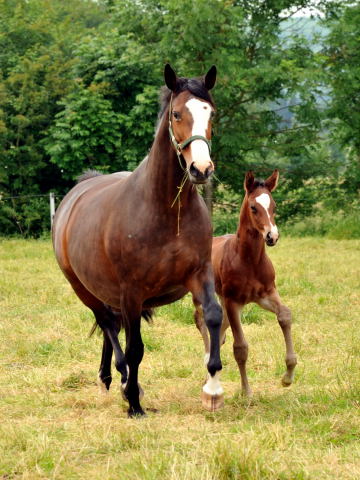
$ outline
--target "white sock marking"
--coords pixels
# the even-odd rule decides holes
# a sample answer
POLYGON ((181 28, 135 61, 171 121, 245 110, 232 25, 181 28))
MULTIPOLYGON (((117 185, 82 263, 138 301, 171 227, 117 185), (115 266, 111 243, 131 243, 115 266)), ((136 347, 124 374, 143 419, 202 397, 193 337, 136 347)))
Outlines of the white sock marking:
POLYGON ((209 374, 206 384, 203 387, 203 391, 208 394, 213 395, 219 395, 223 394, 224 391, 220 383, 220 372, 216 372, 214 376, 212 378, 209 374))

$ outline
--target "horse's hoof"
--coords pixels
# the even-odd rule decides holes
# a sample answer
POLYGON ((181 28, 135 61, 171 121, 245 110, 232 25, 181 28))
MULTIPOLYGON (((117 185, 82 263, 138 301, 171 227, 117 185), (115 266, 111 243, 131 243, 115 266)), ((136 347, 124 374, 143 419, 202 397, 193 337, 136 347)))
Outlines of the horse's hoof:
POLYGON ((144 411, 143 411, 141 407, 137 408, 130 407, 128 410, 128 417, 131 418, 141 418, 146 417, 146 415, 144 411))
POLYGON ((101 394, 107 394, 109 391, 111 380, 110 381, 108 384, 104 382, 103 381, 99 375, 97 378, 97 383, 99 390, 101 394))
POLYGON ((201 396, 202 404, 203 408, 211 412, 214 412, 220 409, 224 406, 224 395, 222 394, 218 394, 212 395, 202 391, 201 396))

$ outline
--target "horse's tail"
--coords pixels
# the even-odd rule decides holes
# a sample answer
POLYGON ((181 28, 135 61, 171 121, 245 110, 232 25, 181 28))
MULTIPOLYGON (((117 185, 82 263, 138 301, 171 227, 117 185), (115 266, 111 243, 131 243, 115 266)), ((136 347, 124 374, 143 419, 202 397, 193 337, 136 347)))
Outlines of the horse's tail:
MULTIPOLYGON (((116 316, 117 323, 120 330, 124 327, 124 323, 123 316, 118 312, 114 312, 111 308, 107 306, 107 308, 112 314, 112 315, 116 316)), ((149 323, 151 324, 154 311, 153 309, 145 309, 141 312, 141 316, 149 323)), ((97 321, 95 321, 90 331, 89 336, 90 337, 94 334, 98 327, 102 328, 101 327, 97 321)))
POLYGON ((77 183, 87 180, 94 177, 101 176, 104 174, 100 172, 95 170, 86 170, 86 171, 81 174, 81 175, 77 177, 77 183))

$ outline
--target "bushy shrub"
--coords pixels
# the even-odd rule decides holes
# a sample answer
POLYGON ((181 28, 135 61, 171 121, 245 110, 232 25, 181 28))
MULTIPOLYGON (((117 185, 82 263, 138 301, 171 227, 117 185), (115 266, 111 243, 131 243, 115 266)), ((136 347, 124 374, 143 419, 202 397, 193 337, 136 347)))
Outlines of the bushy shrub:
POLYGON ((26 197, 0 200, 0 234, 5 236, 16 235, 20 235, 26 237, 32 237, 36 238, 40 236, 45 232, 50 231, 50 223, 49 200, 47 196, 41 196, 37 197, 26 197))

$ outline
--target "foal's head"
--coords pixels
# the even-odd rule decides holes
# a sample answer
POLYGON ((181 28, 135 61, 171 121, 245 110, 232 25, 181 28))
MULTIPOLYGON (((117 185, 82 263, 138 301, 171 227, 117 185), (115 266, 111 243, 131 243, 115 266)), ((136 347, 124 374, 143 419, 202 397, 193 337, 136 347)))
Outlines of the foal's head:
POLYGON ((169 64, 166 64, 164 72, 165 83, 168 88, 164 98, 169 102, 169 128, 171 140, 179 156, 184 158, 191 183, 206 183, 214 170, 214 165, 210 157, 211 141, 211 128, 212 118, 215 110, 213 101, 209 92, 215 84, 216 78, 216 66, 211 67, 205 77, 189 79, 178 77, 169 64))
POLYGON ((276 187, 278 182, 279 174, 279 170, 274 170, 271 176, 264 181, 255 179, 252 172, 247 172, 245 179, 244 186, 246 194, 244 206, 248 211, 248 215, 252 225, 259 233, 261 233, 268 246, 274 246, 277 242, 279 235, 277 227, 274 218, 276 205, 272 197, 271 193, 276 187))

